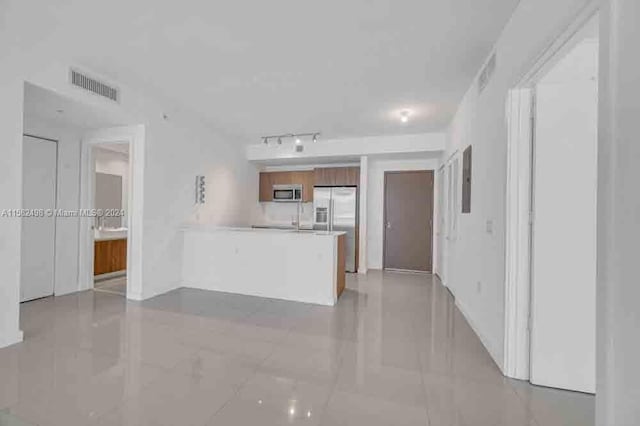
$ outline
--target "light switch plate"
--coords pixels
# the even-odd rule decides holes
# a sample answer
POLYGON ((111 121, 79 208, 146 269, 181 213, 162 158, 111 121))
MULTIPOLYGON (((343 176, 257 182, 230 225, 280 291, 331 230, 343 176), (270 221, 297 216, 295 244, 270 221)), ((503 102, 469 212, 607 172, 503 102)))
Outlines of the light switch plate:
POLYGON ((491 220, 487 220, 486 223, 486 230, 487 234, 493 235, 493 221, 491 220))

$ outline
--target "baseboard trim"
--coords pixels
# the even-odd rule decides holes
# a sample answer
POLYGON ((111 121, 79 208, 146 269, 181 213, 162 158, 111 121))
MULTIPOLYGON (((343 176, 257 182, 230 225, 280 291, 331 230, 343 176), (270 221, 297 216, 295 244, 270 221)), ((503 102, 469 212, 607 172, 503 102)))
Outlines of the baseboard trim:
POLYGON ((138 301, 142 301, 164 294, 182 287, 182 284, 173 284, 161 289, 157 289, 153 291, 141 292, 136 292, 128 291, 126 297, 129 300, 138 301))
POLYGON ((503 365, 503 359, 497 355, 492 341, 482 332, 465 306, 458 298, 455 298, 455 304, 467 321, 472 329, 476 334, 487 351, 501 372, 506 377, 503 365))
POLYGON ((24 338, 24 334, 22 330, 17 330, 17 331, 8 336, 0 336, 0 348, 11 346, 18 343, 22 342, 24 338))
POLYGON ((410 274, 431 275, 433 275, 431 271, 410 270, 405 269, 389 268, 385 268, 384 271, 387 272, 410 274))

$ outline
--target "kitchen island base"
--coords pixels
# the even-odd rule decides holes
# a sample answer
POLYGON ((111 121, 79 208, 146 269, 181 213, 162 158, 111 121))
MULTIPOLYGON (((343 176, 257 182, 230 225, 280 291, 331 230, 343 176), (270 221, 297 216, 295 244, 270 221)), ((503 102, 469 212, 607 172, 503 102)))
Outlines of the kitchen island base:
POLYGON ((184 251, 182 280, 185 287, 332 306, 336 303, 345 286, 345 239, 344 232, 303 231, 239 228, 208 228, 200 226, 184 228, 184 251))

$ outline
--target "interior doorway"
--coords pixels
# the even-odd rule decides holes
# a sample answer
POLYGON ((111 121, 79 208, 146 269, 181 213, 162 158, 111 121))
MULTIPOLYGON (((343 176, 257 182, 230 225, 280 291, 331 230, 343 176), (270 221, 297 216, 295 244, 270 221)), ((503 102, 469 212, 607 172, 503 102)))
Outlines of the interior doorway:
POLYGON ((438 209, 438 225, 436 231, 437 249, 436 264, 435 271, 442 283, 445 283, 446 277, 446 260, 444 254, 446 249, 445 245, 446 235, 447 214, 445 200, 445 187, 446 177, 445 167, 443 164, 437 171, 438 209))
POLYGON ((518 89, 511 91, 509 98, 509 128, 506 229, 505 358, 504 369, 508 376, 528 380, 537 385, 590 393, 595 393, 596 275, 597 153, 598 94, 598 17, 595 10, 585 12, 547 53, 518 89))
POLYGON ((401 172, 385 172, 384 244, 383 263, 385 269, 390 270, 421 272, 432 272, 433 267, 432 263, 433 255, 432 245, 433 233, 434 171, 403 171, 401 172))
POLYGON ((93 260, 94 290, 126 296, 127 287, 127 253, 128 229, 128 202, 130 190, 129 183, 129 173, 130 167, 128 142, 116 143, 98 143, 91 147, 94 166, 93 171, 93 207, 98 214, 94 217, 93 236, 94 255, 93 260))
POLYGON ((22 302, 50 296, 58 296, 94 288, 94 256, 95 232, 99 226, 104 233, 114 231, 108 239, 116 237, 115 233, 125 234, 126 254, 135 253, 125 259, 127 275, 135 277, 133 287, 129 276, 126 285, 127 297, 139 299, 142 293, 140 274, 141 266, 141 201, 143 194, 142 178, 144 155, 144 126, 124 126, 128 119, 122 110, 89 104, 33 84, 24 82, 23 135, 23 210, 30 214, 22 217, 21 278, 20 289, 22 302), (113 204, 112 211, 98 220, 97 209, 106 210, 103 206, 96 206, 88 197, 95 192, 95 171, 96 167, 91 153, 94 145, 119 142, 120 145, 104 145, 114 151, 121 149, 121 156, 129 156, 131 161, 122 166, 127 173, 105 171, 105 174, 120 175, 121 186, 120 203, 113 204), (136 250, 131 249, 131 239, 127 237, 137 231, 136 250))

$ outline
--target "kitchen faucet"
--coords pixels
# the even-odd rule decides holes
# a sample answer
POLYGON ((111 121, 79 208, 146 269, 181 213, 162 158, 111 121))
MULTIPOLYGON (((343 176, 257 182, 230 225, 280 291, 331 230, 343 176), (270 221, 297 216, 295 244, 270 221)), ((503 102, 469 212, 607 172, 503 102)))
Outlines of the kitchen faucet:
POLYGON ((296 203, 297 207, 297 219, 295 223, 296 227, 296 231, 300 231, 301 212, 301 202, 299 201, 296 203))

